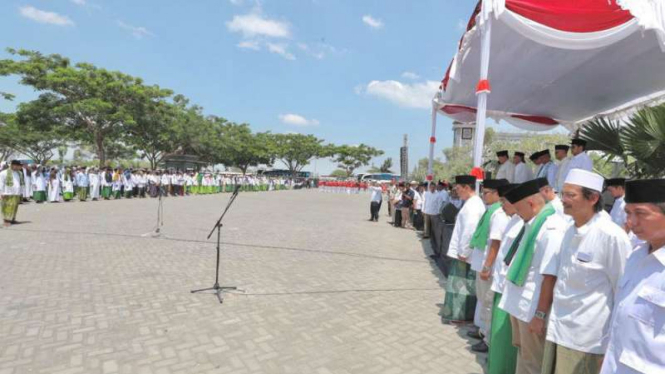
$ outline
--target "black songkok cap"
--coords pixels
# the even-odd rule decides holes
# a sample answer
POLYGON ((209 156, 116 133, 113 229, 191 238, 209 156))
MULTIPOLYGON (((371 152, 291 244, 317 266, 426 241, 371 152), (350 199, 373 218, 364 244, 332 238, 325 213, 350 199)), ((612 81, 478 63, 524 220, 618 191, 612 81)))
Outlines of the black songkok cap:
POLYGON ((544 186, 549 186, 549 183, 546 177, 543 177, 535 179, 538 183, 539 188, 546 187, 544 186))
POLYGON ((531 161, 536 161, 542 154, 542 152, 536 152, 530 155, 532 156, 529 157, 531 161))
POLYGON ((615 186, 622 186, 622 188, 625 184, 626 180, 625 178, 615 178, 611 179, 608 179, 605 181, 606 187, 615 186))
POLYGON ((489 179, 483 181, 483 188, 491 189, 496 190, 501 186, 509 184, 508 180, 504 179, 489 179))
POLYGON ((476 181, 476 177, 475 176, 467 175, 459 175, 455 177, 455 182, 456 184, 475 185, 476 181))
POLYGON ((646 180, 639 180, 627 181, 625 185, 626 192, 625 197, 625 203, 660 203, 665 202, 665 179, 650 179, 646 180))
POLYGON ((505 197, 512 204, 514 204, 525 198, 539 193, 540 187, 540 182, 536 179, 534 179, 518 185, 518 186, 508 192, 505 197))
POLYGON ((507 183, 509 184, 505 184, 498 187, 497 190, 500 197, 505 197, 507 193, 516 187, 520 185, 519 184, 515 184, 507 183))
POLYGON ((568 151, 570 147, 571 146, 565 145, 555 145, 555 150, 563 150, 568 151))
POLYGON ((586 147, 587 143, 588 142, 582 139, 576 138, 572 140, 571 143, 573 145, 583 146, 586 147))
POLYGON ((11 164, 10 162, 11 165, 16 165, 20 166, 21 164, 22 163, 18 160, 11 160, 11 164))
POLYGON ((503 156, 508 157, 509 155, 508 151, 506 150, 501 150, 503 151, 499 151, 496 153, 497 157, 499 157, 503 156))
POLYGON ((520 156, 523 158, 525 156, 524 152, 521 152, 517 151, 513 153, 515 154, 513 155, 520 156))
POLYGON ((551 156, 550 150, 548 149, 546 149, 544 150, 540 152, 539 151, 540 156, 546 155, 550 155, 551 156))

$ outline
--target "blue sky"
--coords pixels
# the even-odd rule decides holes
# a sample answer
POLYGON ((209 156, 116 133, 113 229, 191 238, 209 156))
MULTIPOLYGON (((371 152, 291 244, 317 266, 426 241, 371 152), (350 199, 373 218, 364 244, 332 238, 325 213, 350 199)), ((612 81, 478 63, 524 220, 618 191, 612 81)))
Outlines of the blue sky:
MULTIPOLYGON (((410 136, 410 165, 427 156, 430 125, 430 101, 454 53, 464 25, 475 5, 474 0, 168 0, 4 0, 0 4, 0 58, 8 58, 5 47, 22 48, 65 55, 75 62, 86 61, 111 70, 119 70, 183 94, 204 108, 206 114, 215 114, 236 122, 247 122, 257 131, 310 133, 337 144, 369 144, 387 152, 375 161, 377 165, 386 157, 392 157, 397 167, 403 133, 410 136)), ((14 102, 0 101, 0 111, 13 111, 16 104, 36 97, 31 89, 17 84, 15 78, 0 78, 0 90, 18 95, 14 102)), ((451 120, 439 117, 437 154, 452 142, 451 120)), ((321 160, 316 163, 317 172, 328 173, 334 169, 332 162, 321 160)))

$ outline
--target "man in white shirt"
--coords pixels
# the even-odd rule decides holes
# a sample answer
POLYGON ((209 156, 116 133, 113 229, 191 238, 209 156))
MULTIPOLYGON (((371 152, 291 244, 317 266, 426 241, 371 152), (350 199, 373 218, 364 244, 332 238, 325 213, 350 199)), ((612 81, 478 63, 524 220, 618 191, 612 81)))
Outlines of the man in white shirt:
POLYGON ((625 206, 626 204, 624 200, 625 190, 624 186, 626 181, 625 178, 614 178, 606 180, 606 184, 608 192, 610 193, 615 200, 610 214, 612 221, 625 230, 626 230, 626 217, 625 206))
POLYGON ((475 193, 476 177, 469 175, 460 175, 455 177, 455 188, 457 195, 464 203, 456 218, 447 254, 451 261, 449 265, 450 270, 446 284, 445 298, 441 312, 443 323, 469 321, 473 320, 477 301, 475 293, 475 274, 470 267, 470 258, 463 255, 471 256, 471 239, 480 220, 485 211, 485 206, 482 199, 475 193))
POLYGON ((551 155, 549 149, 545 149, 539 153, 539 161, 541 166, 535 178, 547 178, 548 184, 551 186, 555 186, 557 173, 558 171, 558 166, 551 161, 551 155))
POLYGON ((525 156, 523 152, 515 152, 513 158, 513 163, 515 164, 514 183, 523 183, 533 179, 533 173, 531 167, 526 164, 524 158, 525 156))
POLYGON ((489 334, 490 329, 493 294, 490 289, 492 282, 492 271, 502 239, 505 227, 509 220, 502 208, 498 191, 499 187, 509 184, 506 179, 498 180, 484 180, 482 190, 483 200, 487 208, 476 228, 471 239, 471 243, 468 249, 461 253, 461 257, 471 257, 471 269, 477 273, 475 278, 477 303, 474 318, 474 324, 479 328, 477 332, 472 330, 466 335, 483 340, 471 347, 474 352, 488 352, 488 342, 486 338, 489 334))
POLYGON ((554 185, 552 185, 557 193, 559 193, 562 191, 564 182, 565 182, 565 177, 567 173, 568 163, 570 162, 570 158, 568 156, 568 151, 570 147, 567 145, 555 145, 555 158, 560 162, 557 166, 556 180, 554 185))
POLYGON ((382 197, 383 191, 381 187, 376 182, 372 182, 369 188, 371 192, 370 211, 372 217, 368 221, 378 222, 378 219, 382 201, 382 197))
POLYGON ((546 352, 543 367, 550 369, 549 373, 564 374, 595 374, 599 372, 606 349, 610 319, 615 299, 618 281, 623 273, 627 257, 631 249, 630 241, 624 231, 610 222, 607 215, 600 214, 603 208, 602 194, 605 179, 597 174, 579 169, 572 169, 568 175, 563 190, 563 200, 565 213, 572 217, 573 223, 566 231, 562 243, 558 263, 557 279, 547 333, 546 352))
POLYGON ((0 172, 0 194, 1 204, 0 204, 4 222, 4 226, 8 227, 15 222, 19 204, 21 203, 22 198, 23 178, 21 163, 17 160, 12 160, 9 167, 0 172))
POLYGON ((546 202, 551 204, 554 208, 557 214, 561 215, 564 219, 568 219, 564 212, 564 209, 562 201, 549 184, 547 178, 537 178, 540 188, 540 193, 544 198, 546 202))
POLYGON ((517 358, 517 348, 513 346, 512 331, 510 319, 510 315, 498 307, 502 297, 508 266, 504 261, 509 250, 517 238, 525 222, 516 213, 515 207, 504 197, 507 193, 518 185, 514 183, 498 187, 498 192, 502 204, 502 208, 510 220, 504 230, 503 236, 493 269, 491 290, 494 294, 492 312, 490 340, 491 344, 489 348, 487 374, 500 374, 515 373, 517 358))
POLYGON ((588 171, 593 171, 593 162, 586 152, 587 141, 577 138, 572 140, 571 145, 571 153, 574 155, 568 164, 567 169, 564 176, 564 181, 567 177, 567 174, 573 169, 580 169, 588 171))
POLYGON ((514 180, 515 166, 509 159, 509 154, 507 150, 503 150, 496 153, 498 159, 499 167, 495 179, 507 179, 511 184, 514 180))
POLYGON ((439 203, 439 194, 437 190, 437 185, 433 182, 429 184, 427 191, 424 194, 423 200, 424 200, 423 204, 424 226, 423 235, 423 239, 429 239, 432 231, 432 221, 436 219, 436 217, 439 213, 438 207, 439 203))
POLYGON ((545 200, 541 194, 539 180, 532 180, 516 187, 506 194, 506 199, 515 206, 517 213, 525 222, 524 227, 509 250, 504 261, 509 265, 503 292, 499 307, 511 315, 513 344, 519 348, 516 373, 521 374, 540 374, 544 351, 547 317, 552 301, 553 289, 556 281, 557 259, 566 222, 545 200))
POLYGON ((628 224, 639 238, 646 242, 633 250, 627 261, 624 274, 619 281, 609 331, 609 341, 600 374, 638 374, 665 373, 665 212, 665 179, 627 181, 625 185, 626 192, 625 199, 628 224))
POLYGON ((541 155, 542 157, 542 152, 538 151, 533 153, 529 157, 530 161, 534 164, 534 169, 531 170, 535 170, 534 177, 535 177, 540 173, 542 166, 542 162, 541 155))

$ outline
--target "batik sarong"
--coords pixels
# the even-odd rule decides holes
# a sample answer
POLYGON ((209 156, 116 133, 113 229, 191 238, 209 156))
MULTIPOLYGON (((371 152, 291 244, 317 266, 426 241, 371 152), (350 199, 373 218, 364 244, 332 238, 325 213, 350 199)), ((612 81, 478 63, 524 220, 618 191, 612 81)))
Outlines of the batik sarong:
POLYGON ((46 191, 34 191, 33 194, 33 200, 36 202, 42 202, 46 201, 46 196, 47 198, 46 191))
POLYGON ((78 197, 80 201, 84 201, 87 200, 88 192, 88 188, 86 187, 79 187, 78 190, 78 197))
POLYGON ((445 288, 445 295, 443 307, 441 311, 441 315, 444 320, 456 322, 473 321, 477 300, 475 293, 475 282, 476 272, 471 269, 470 264, 456 259, 452 259, 450 271, 445 288))
POLYGON ((2 197, 1 208, 4 222, 14 222, 17 214, 18 207, 22 199, 22 195, 6 195, 2 197))

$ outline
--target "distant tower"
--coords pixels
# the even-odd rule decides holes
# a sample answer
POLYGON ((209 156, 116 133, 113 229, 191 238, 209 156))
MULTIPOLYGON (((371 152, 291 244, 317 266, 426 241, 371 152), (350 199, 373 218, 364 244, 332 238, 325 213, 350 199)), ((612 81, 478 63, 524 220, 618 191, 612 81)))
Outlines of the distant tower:
POLYGON ((456 121, 454 121, 452 126, 454 137, 453 147, 457 147, 472 146, 473 144, 474 138, 475 124, 471 123, 463 123, 456 121))
POLYGON ((405 181, 408 179, 408 137, 406 133, 403 138, 403 145, 400 149, 400 169, 401 179, 405 181))

